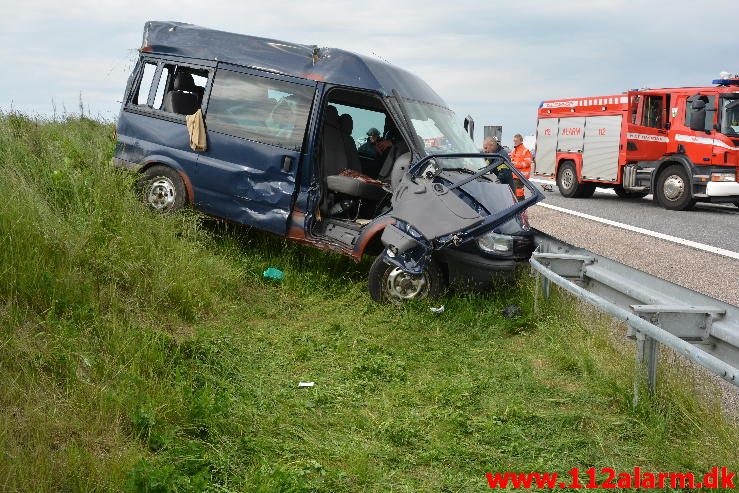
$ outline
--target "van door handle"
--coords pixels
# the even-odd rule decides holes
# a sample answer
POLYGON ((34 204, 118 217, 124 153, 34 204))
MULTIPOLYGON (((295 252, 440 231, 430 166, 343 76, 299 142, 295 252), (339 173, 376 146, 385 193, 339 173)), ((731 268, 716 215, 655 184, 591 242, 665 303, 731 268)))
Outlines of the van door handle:
POLYGON ((287 155, 283 157, 282 166, 282 170, 285 172, 290 172, 292 167, 292 162, 293 158, 287 155))

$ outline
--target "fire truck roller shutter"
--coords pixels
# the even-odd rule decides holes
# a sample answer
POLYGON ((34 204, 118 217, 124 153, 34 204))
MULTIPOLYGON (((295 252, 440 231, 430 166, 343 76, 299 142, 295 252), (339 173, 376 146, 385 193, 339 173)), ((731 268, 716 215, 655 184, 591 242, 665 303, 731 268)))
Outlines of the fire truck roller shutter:
POLYGON ((555 172, 558 128, 559 118, 543 118, 538 121, 537 126, 535 172, 537 174, 553 175, 555 172))
POLYGON ((609 181, 616 181, 618 170, 618 155, 619 151, 622 116, 618 115, 608 116, 587 117, 585 124, 585 133, 583 149, 582 167, 581 172, 583 179, 609 181))
POLYGON ((583 148, 585 120, 585 117, 568 117, 559 119, 559 132, 557 144, 557 151, 563 153, 575 153, 582 152, 583 148))

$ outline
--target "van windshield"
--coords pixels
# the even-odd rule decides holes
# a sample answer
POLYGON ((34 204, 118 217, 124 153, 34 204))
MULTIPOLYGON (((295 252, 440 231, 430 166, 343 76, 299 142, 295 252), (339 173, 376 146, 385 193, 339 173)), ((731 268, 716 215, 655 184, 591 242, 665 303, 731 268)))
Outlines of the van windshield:
MULTIPOLYGON (((404 105, 416 133, 423 144, 426 154, 476 153, 480 152, 470 137, 465 131, 453 112, 440 106, 408 99, 404 99, 404 105)), ((443 168, 463 168, 476 171, 488 164, 482 159, 446 159, 438 161, 443 168)))

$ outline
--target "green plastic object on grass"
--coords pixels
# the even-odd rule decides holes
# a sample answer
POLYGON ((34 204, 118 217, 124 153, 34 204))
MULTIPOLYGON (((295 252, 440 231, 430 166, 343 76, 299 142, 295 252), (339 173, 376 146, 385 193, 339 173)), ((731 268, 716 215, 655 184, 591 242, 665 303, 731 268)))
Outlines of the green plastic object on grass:
POLYGON ((278 281, 282 281, 284 278, 284 272, 278 269, 273 267, 268 267, 263 273, 263 278, 278 281))

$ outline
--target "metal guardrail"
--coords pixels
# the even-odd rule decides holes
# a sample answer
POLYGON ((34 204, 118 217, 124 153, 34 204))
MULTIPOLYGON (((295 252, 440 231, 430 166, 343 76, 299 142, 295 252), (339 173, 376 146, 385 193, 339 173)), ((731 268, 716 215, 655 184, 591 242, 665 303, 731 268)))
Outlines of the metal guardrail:
MULTIPOLYGON (((645 364, 649 391, 654 394, 659 344, 664 345, 739 387, 739 308, 566 243, 539 232, 536 237, 537 248, 529 262, 537 278, 537 298, 541 277, 544 296, 548 298, 551 282, 628 324, 629 328, 628 336, 637 341, 637 364, 640 371, 645 364)), ((638 404, 638 381, 634 382, 634 405, 638 404)))

